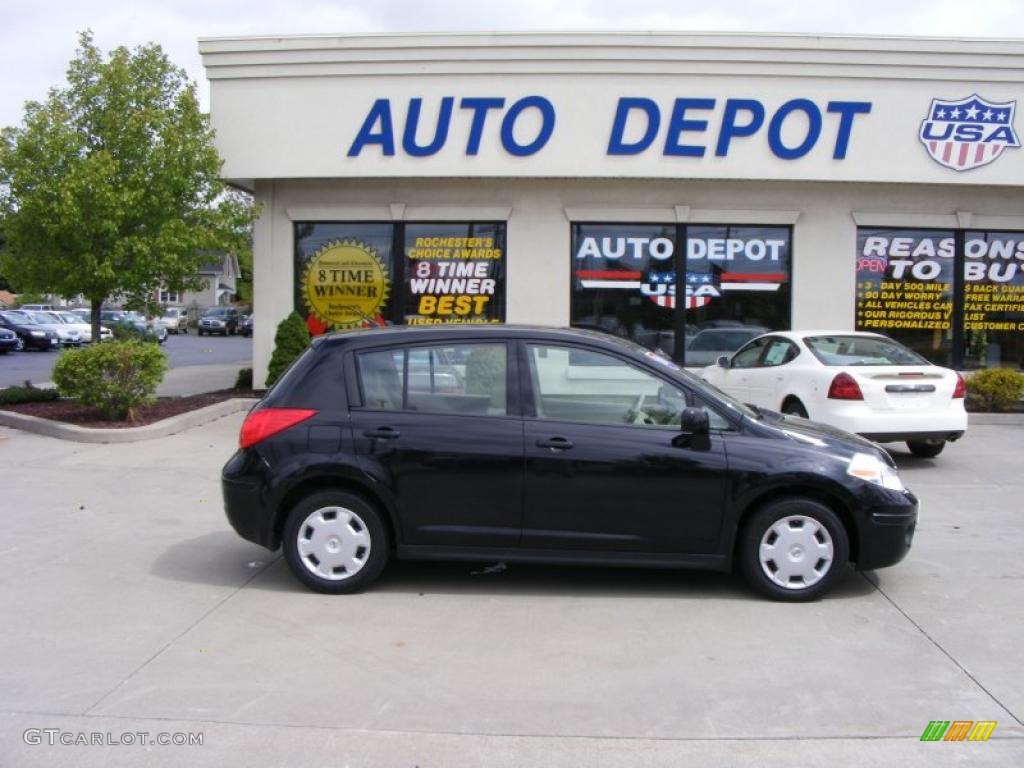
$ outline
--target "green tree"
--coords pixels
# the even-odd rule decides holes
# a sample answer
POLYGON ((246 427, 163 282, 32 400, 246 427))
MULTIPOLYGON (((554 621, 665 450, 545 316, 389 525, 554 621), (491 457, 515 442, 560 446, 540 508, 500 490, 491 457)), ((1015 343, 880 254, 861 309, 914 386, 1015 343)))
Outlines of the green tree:
POLYGON ((173 290, 199 287, 196 272, 210 250, 240 251, 248 246, 249 230, 256 212, 248 197, 227 188, 219 175, 221 167, 207 115, 200 112, 194 86, 155 44, 112 50, 106 60, 88 32, 80 34, 78 51, 68 68, 66 86, 51 89, 46 101, 26 103, 23 124, 0 132, 0 209, 6 241, 0 254, 0 273, 21 289, 53 293, 69 298, 80 294, 91 302, 93 335, 98 339, 99 313, 103 301, 114 296, 145 302, 161 285, 173 290))

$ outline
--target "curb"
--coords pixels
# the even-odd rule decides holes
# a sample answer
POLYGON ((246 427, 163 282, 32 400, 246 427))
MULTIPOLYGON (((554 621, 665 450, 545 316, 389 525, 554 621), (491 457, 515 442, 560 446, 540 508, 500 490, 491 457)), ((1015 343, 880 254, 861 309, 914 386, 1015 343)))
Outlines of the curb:
POLYGON ((1007 426, 1024 425, 1024 413, 1007 413, 1003 414, 993 413, 968 413, 969 425, 977 426, 996 425, 1007 426))
POLYGON ((259 400, 255 398, 232 398, 227 400, 143 426, 137 427, 105 429, 83 427, 12 412, 0 411, 0 425, 60 439, 83 443, 129 443, 165 437, 215 420, 234 413, 247 410, 259 400))

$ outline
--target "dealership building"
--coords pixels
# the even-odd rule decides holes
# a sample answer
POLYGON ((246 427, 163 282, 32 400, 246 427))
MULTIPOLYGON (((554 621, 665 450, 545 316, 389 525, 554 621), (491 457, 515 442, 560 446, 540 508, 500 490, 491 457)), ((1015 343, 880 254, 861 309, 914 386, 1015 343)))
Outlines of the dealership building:
POLYGON ((1024 155, 1017 106, 1024 101, 1024 40, 670 33, 496 34, 330 35, 201 39, 200 46, 211 89, 211 116, 226 178, 252 193, 263 208, 254 232, 255 374, 259 383, 265 374, 278 321, 297 310, 313 332, 377 324, 521 323, 602 328, 693 364, 710 330, 859 329, 888 333, 935 361, 965 369, 1024 365, 1024 155))

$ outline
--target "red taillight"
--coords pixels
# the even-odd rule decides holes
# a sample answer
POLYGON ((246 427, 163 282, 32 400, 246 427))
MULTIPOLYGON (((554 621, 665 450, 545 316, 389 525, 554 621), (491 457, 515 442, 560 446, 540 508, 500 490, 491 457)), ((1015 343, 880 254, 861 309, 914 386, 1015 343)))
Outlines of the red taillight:
POLYGON ((315 415, 318 411, 310 409, 278 408, 265 408, 248 414, 241 427, 239 438, 239 446, 244 449, 251 446, 315 415))
POLYGON ((957 380, 953 394, 953 399, 964 398, 965 396, 965 380, 958 372, 956 375, 957 380))
POLYGON ((852 376, 847 373, 843 372, 835 376, 830 385, 827 397, 830 399, 849 400, 864 400, 860 387, 852 376))

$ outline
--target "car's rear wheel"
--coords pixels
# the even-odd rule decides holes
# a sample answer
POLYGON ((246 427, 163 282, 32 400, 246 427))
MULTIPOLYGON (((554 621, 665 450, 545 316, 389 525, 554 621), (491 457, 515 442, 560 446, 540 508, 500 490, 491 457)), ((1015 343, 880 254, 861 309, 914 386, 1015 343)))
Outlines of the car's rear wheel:
POLYGON ((945 446, 945 441, 907 441, 908 448, 913 455, 919 458, 933 458, 939 455, 943 450, 945 446))
POLYGON ((776 600, 797 602, 817 599, 829 591, 844 572, 849 556, 848 535, 842 523, 832 510, 817 501, 804 498, 789 498, 773 502, 753 514, 741 533, 738 554, 739 566, 752 589, 776 600))
POLYGON ((378 578, 389 558, 389 544, 387 530, 377 509, 359 496, 343 491, 321 491, 308 496, 293 509, 286 522, 283 539, 283 548, 286 561, 295 576, 312 589, 326 593, 351 593, 361 590, 378 578))
POLYGON ((802 403, 797 398, 790 398, 783 404, 782 413, 795 416, 802 418, 808 418, 808 413, 802 403))

